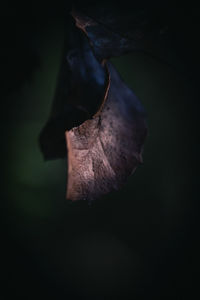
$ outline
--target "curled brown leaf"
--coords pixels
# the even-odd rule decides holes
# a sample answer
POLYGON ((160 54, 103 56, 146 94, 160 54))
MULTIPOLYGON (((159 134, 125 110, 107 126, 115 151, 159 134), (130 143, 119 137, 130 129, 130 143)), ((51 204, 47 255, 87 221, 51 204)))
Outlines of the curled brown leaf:
POLYGON ((131 175, 142 161, 142 155, 143 145, 147 132, 147 128, 144 109, 131 89, 126 86, 111 63, 107 63, 107 68, 110 75, 110 82, 108 86, 108 90, 105 96, 104 102, 99 112, 90 120, 85 121, 83 124, 66 132, 66 137, 68 152, 68 172, 67 199, 76 200, 86 199, 90 201, 95 199, 113 190, 116 190, 123 185, 129 175, 131 175))

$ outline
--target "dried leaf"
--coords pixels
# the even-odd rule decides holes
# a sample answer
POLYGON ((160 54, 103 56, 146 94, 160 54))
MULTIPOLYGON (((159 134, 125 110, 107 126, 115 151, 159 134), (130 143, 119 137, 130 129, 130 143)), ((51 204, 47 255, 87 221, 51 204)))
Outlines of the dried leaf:
MULTIPOLYGON (((87 32, 78 28, 72 22, 70 31, 71 33, 65 43, 60 73, 52 111, 49 119, 40 136, 40 146, 45 158, 48 159, 64 157, 68 156, 68 171, 67 198, 74 201, 85 199, 91 201, 113 190, 120 188, 126 181, 128 176, 131 175, 142 161, 142 153, 144 141, 147 133, 147 129, 144 109, 131 89, 127 87, 111 64, 104 59, 109 53, 101 51, 106 50, 105 43, 101 44, 101 50, 98 54, 88 38, 87 32)), ((113 41, 113 33, 111 33, 111 48, 113 54, 113 48, 122 53, 125 48, 120 49, 113 41)), ((100 35, 94 35, 94 39, 99 39, 100 35)), ((104 30, 103 34, 106 39, 106 34, 104 30)))
POLYGON ((86 199, 90 201, 113 190, 118 189, 135 170, 138 164, 142 162, 142 150, 147 131, 144 109, 132 90, 126 86, 111 63, 107 63, 107 67, 110 78, 110 82, 105 97, 104 102, 98 113, 90 120, 85 121, 83 124, 66 132, 66 137, 68 152, 68 174, 67 199, 76 200, 86 199))

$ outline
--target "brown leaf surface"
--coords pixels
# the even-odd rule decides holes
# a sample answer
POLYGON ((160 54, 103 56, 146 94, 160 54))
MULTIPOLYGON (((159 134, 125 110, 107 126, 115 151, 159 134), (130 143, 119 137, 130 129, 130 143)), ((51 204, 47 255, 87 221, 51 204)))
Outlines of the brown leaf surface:
POLYGON ((113 190, 117 190, 135 170, 142 161, 142 155, 143 145, 147 132, 147 128, 144 109, 131 89, 126 86, 110 62, 106 64, 110 79, 104 101, 98 113, 90 120, 85 121, 83 124, 66 132, 66 137, 68 152, 68 171, 67 198, 73 200, 72 201, 86 199, 90 201, 113 190))

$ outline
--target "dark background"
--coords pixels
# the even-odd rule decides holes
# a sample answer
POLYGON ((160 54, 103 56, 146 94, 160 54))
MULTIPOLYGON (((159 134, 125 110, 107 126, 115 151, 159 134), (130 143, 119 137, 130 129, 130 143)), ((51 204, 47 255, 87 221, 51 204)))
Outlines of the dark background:
POLYGON ((1 39, 1 73, 2 77, 1 130, 2 186, 1 190, 2 218, 2 268, 3 286, 1 290, 1 299, 10 299, 12 295, 32 299, 189 299, 199 295, 199 257, 198 182, 199 142, 198 138, 199 92, 199 11, 192 0, 186 3, 153 1, 149 5, 151 10, 159 16, 158 21, 166 25, 167 31, 159 43, 154 46, 153 55, 136 52, 112 60, 117 69, 127 83, 135 92, 145 107, 148 115, 149 132, 144 151, 144 163, 129 179, 127 184, 118 192, 110 194, 89 206, 85 201, 73 203, 65 199, 67 161, 61 160, 44 162, 38 146, 38 136, 49 115, 58 73, 64 36, 64 22, 71 3, 63 5, 57 2, 47 6, 34 2, 22 6, 6 4, 1 11, 2 32, 1 39))

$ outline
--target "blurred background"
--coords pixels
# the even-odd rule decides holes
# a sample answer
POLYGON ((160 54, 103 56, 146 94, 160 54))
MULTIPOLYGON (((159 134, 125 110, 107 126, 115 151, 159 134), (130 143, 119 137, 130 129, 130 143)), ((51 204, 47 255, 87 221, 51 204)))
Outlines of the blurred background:
POLYGON ((198 136, 199 92, 199 14, 192 2, 179 5, 175 2, 166 2, 161 5, 153 1, 152 6, 167 25, 167 31, 158 45, 154 45, 154 55, 136 52, 111 60, 125 81, 140 99, 147 111, 149 131, 143 154, 144 162, 129 179, 127 183, 120 191, 112 193, 96 201, 89 206, 85 201, 73 203, 65 199, 67 171, 67 160, 44 161, 38 145, 38 136, 49 115, 54 94, 59 69, 64 38, 64 21, 71 4, 65 6, 65 10, 57 3, 47 7, 34 3, 21 7, 7 5, 1 12, 2 30, 1 63, 2 81, 1 137, 2 181, 1 196, 3 229, 2 242, 3 255, 1 256, 2 264, 3 285, 1 299, 10 299, 11 295, 33 299, 39 298, 52 299, 189 299, 198 292, 199 256, 199 225, 197 205, 198 199, 198 172, 199 150, 198 136))

